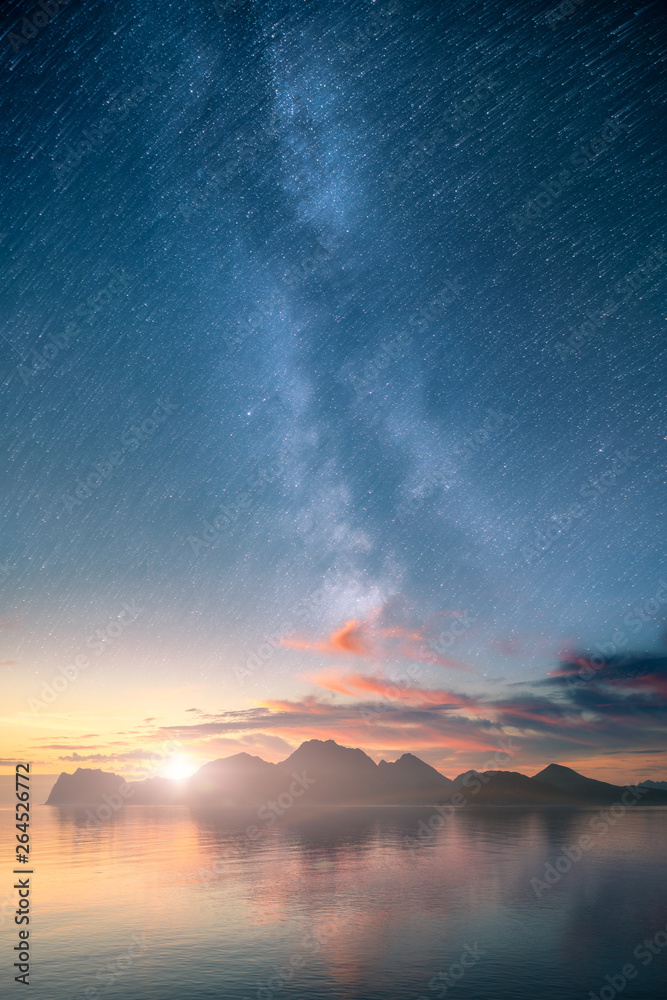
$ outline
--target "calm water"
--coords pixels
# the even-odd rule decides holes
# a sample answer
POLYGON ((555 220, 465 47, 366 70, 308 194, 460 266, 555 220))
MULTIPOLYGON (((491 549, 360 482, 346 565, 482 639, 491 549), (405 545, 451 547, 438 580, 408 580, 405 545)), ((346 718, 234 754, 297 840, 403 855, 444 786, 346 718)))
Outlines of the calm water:
MULTIPOLYGON (((645 938, 661 940, 667 924, 667 812, 634 808, 605 833, 593 834, 593 847, 539 899, 529 881, 543 876, 546 862, 556 863, 589 829, 594 812, 460 810, 429 840, 412 850, 404 840, 432 810, 386 810, 290 816, 290 826, 262 828, 252 844, 244 839, 237 824, 193 817, 185 808, 131 807, 93 830, 85 827, 81 813, 38 806, 33 817, 32 1000, 143 998, 162 1000, 330 998, 466 998, 531 1000, 614 995, 604 976, 616 977, 628 962, 638 972, 621 991, 624 1000, 664 1000, 667 948, 644 965, 632 952, 645 938)), ((6 958, 16 940, 7 916, 2 931, 2 980, 11 996, 20 995, 6 958)), ((9 843, 12 812, 1 809, 2 843, 9 843)))

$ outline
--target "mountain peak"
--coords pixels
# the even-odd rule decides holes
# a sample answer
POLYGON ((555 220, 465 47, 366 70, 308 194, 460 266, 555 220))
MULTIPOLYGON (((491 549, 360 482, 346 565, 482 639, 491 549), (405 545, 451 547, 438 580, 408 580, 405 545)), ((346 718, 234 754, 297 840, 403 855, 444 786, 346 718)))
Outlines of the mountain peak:
POLYGON ((335 752, 340 751, 350 752, 349 751, 364 753, 358 748, 345 747, 339 744, 333 739, 321 740, 315 738, 302 742, 297 749, 302 750, 306 748, 316 749, 321 748, 327 748, 327 750, 335 752))
POLYGON ((106 772, 100 769, 77 768, 73 774, 62 772, 56 781, 46 801, 46 805, 79 805, 101 799, 103 795, 117 794, 121 786, 126 785, 123 778, 111 772, 106 772))
POLYGON ((582 777, 577 771, 567 766, 558 764, 552 762, 538 774, 542 776, 554 774, 553 775, 563 774, 574 775, 582 777))
POLYGON ((260 768, 264 769, 276 766, 265 761, 260 756, 251 755, 246 752, 240 752, 223 758, 218 758, 201 766, 200 771, 224 769, 225 768, 232 768, 236 766, 260 768))
POLYGON ((309 760, 321 762, 327 761, 337 765, 355 760, 358 765, 374 768, 378 767, 371 758, 359 748, 352 748, 342 746, 332 739, 324 741, 312 739, 301 744, 286 760, 282 762, 283 766, 290 766, 295 765, 304 766, 309 760))
POLYGON ((567 766, 552 763, 534 776, 534 780, 548 784, 566 793, 580 796, 585 794, 592 802, 597 798, 604 798, 614 793, 621 794, 622 786, 616 786, 610 783, 587 777, 567 766))

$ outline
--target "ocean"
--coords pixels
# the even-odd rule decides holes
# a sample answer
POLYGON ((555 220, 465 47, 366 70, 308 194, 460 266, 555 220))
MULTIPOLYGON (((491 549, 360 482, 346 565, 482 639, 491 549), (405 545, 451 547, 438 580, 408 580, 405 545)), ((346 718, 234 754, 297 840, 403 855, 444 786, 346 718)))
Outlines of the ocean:
MULTIPOLYGON (((272 826, 255 820, 248 837, 248 817, 194 815, 185 807, 129 807, 94 823, 86 811, 36 806, 31 819, 29 978, 31 1000, 289 1000, 416 1000, 420 997, 488 1000, 571 1000, 577 998, 652 1000, 665 997, 667 946, 667 810, 636 807, 618 818, 596 811, 467 808, 442 818, 432 808, 292 811, 272 826)), ((4 865, 2 974, 12 996, 24 995, 10 968, 20 929, 14 922, 17 892, 4 865)), ((2 843, 12 844, 13 810, 1 809, 2 843)))

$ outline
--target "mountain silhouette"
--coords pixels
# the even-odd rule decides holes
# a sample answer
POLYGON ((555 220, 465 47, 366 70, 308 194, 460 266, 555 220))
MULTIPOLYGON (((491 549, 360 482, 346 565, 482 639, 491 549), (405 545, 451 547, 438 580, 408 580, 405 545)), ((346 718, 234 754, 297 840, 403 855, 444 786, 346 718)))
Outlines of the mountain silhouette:
MULTIPOLYGON (((551 785, 568 796, 581 799, 593 805, 605 805, 620 801, 618 796, 623 794, 626 786, 619 786, 587 777, 568 767, 552 763, 534 776, 535 780, 551 785)), ((640 802, 644 805, 656 805, 667 804, 667 793, 657 790, 649 789, 642 794, 640 802)))
POLYGON ((396 762, 388 763, 383 760, 377 765, 384 800, 400 804, 424 804, 428 805, 448 799, 455 790, 454 782, 412 754, 406 752, 396 762))
MULTIPOLYGON (((47 805, 84 806, 106 803, 115 808, 125 804, 180 804, 203 809, 275 807, 276 815, 294 803, 343 806, 376 805, 433 805, 447 803, 486 806, 601 806, 627 801, 628 786, 619 786, 589 778, 563 765, 551 764, 532 777, 514 771, 467 771, 452 780, 409 752, 392 763, 376 763, 359 748, 342 747, 333 740, 307 740, 284 761, 275 764, 243 752, 205 764, 187 780, 179 782, 159 777, 128 783, 118 775, 97 769, 78 768, 74 774, 61 773, 47 798, 47 805)), ((667 789, 645 785, 632 793, 631 804, 667 806, 667 789)))
POLYGON ((203 765, 186 783, 183 798, 187 804, 200 807, 250 806, 271 797, 281 783, 281 776, 276 772, 277 765, 269 763, 258 757, 242 752, 226 758, 222 758, 203 765))
POLYGON ((647 779, 639 783, 641 787, 646 787, 654 789, 663 790, 667 790, 667 781, 655 781, 647 779))
POLYGON ((315 739, 305 742, 278 766, 283 777, 283 789, 290 775, 305 771, 313 783, 308 792, 308 801, 329 804, 352 805, 375 804, 380 800, 380 786, 378 782, 378 765, 361 750, 341 746, 333 740, 322 741, 315 739))
POLYGON ((526 805, 565 805, 572 804, 572 797, 550 784, 525 775, 519 772, 495 771, 477 772, 473 770, 458 776, 454 781, 454 786, 470 802, 480 805, 526 805))
POLYGON ((98 769, 77 768, 74 774, 61 773, 55 783, 46 801, 47 805, 83 806, 93 802, 103 801, 104 797, 118 794, 125 781, 121 776, 98 769))
POLYGON ((584 776, 569 767, 552 763, 534 776, 536 780, 546 782, 568 794, 585 795, 593 800, 606 795, 615 790, 617 786, 584 776))

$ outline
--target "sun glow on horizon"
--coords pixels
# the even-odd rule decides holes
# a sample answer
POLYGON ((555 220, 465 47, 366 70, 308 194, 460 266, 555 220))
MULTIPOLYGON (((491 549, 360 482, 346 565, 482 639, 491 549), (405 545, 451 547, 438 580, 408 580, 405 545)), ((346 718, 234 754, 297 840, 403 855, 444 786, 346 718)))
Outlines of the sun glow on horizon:
POLYGON ((171 757, 160 771, 160 776, 169 779, 178 781, 187 779, 198 770, 200 764, 196 762, 186 755, 182 754, 178 754, 171 757))

